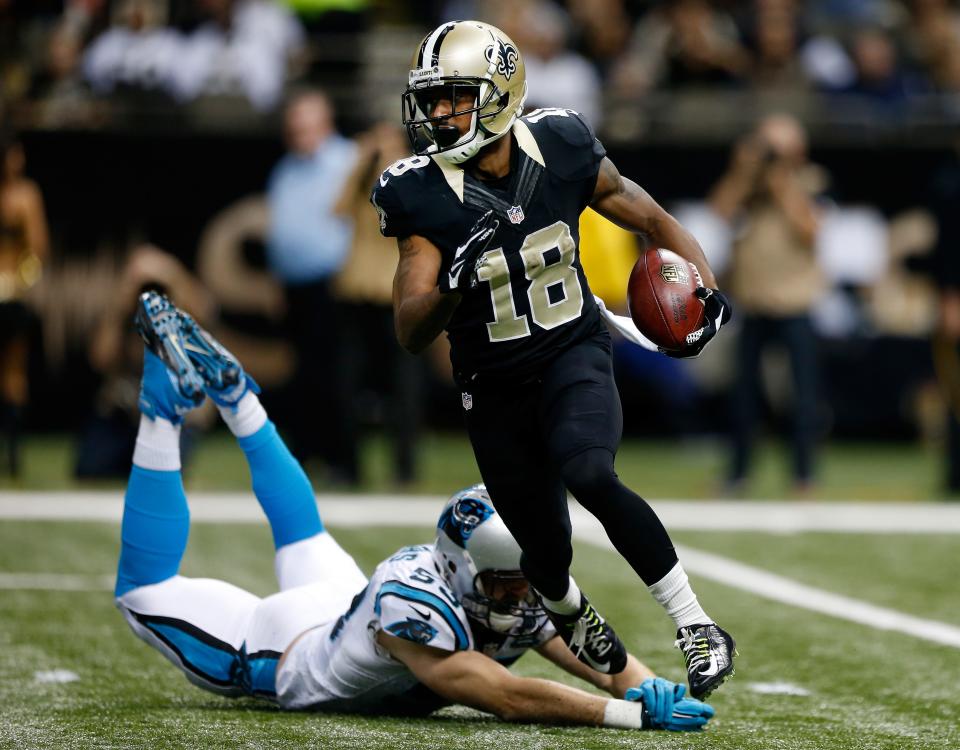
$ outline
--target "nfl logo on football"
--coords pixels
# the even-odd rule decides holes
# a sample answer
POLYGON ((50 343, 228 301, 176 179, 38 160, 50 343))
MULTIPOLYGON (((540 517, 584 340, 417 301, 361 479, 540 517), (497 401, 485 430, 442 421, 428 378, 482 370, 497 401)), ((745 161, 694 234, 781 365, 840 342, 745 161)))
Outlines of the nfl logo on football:
POLYGON ((514 206, 507 211, 507 215, 512 224, 519 224, 524 220, 525 216, 523 211, 520 206, 514 206))
POLYGON ((473 400, 471 394, 466 392, 462 392, 462 405, 464 410, 471 410, 473 405, 473 400))
POLYGON ((660 274, 666 283, 687 283, 689 278, 685 269, 681 266, 677 264, 664 264, 660 270, 660 274))

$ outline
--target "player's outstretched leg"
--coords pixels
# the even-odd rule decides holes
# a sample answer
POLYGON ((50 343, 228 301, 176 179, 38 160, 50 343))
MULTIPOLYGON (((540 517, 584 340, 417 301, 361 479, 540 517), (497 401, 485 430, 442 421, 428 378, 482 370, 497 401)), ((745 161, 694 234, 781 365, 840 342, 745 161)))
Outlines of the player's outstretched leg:
POLYGON ((569 585, 566 596, 560 600, 551 600, 543 597, 544 605, 550 619, 560 636, 578 659, 599 672, 613 674, 621 673, 627 665, 627 653, 625 647, 613 629, 599 614, 580 591, 573 578, 569 576, 569 585))
POLYGON ((269 522, 276 550, 275 567, 280 590, 284 591, 321 580, 331 581, 331 571, 336 571, 335 581, 351 595, 366 585, 366 578, 354 561, 325 530, 319 515, 313 489, 303 469, 290 452, 258 399, 259 386, 244 370, 238 359, 187 314, 179 310, 185 352, 202 378, 205 392, 217 406, 224 421, 235 436, 248 462, 255 494, 269 522))
POLYGON ((141 416, 131 471, 125 496, 116 591, 118 597, 138 587, 155 584, 176 576, 187 541, 189 526, 189 512, 182 484, 179 439, 184 415, 204 400, 203 380, 187 357, 176 310, 167 298, 153 291, 140 296, 136 316, 136 327, 145 343, 143 372, 139 400, 141 416))
POLYGON ((181 389, 182 371, 173 372, 148 348, 144 354, 144 365, 139 402, 142 414, 125 498, 121 535, 121 549, 116 586, 116 596, 120 596, 138 587, 158 583, 176 575, 186 546, 189 527, 189 512, 182 484, 179 443, 180 429, 184 414, 197 404, 192 391, 187 394, 181 389))

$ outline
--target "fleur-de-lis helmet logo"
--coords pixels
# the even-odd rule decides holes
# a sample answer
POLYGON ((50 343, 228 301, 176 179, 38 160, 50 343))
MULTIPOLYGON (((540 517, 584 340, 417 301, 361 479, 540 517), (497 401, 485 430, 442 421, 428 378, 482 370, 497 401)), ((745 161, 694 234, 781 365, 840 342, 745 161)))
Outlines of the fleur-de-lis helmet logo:
POLYGON ((488 46, 485 50, 485 57, 489 63, 497 62, 497 71, 509 81, 517 69, 517 62, 519 58, 518 50, 511 44, 505 44, 501 39, 497 38, 496 43, 488 46))

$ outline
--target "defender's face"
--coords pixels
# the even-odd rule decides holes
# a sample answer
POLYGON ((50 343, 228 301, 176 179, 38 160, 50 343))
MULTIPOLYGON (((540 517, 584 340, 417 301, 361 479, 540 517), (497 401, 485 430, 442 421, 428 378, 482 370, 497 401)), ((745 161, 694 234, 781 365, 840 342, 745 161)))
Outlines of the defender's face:
POLYGON ((485 594, 499 604, 510 606, 527 602, 530 597, 530 583, 521 576, 509 577, 499 576, 487 570, 479 574, 485 594))

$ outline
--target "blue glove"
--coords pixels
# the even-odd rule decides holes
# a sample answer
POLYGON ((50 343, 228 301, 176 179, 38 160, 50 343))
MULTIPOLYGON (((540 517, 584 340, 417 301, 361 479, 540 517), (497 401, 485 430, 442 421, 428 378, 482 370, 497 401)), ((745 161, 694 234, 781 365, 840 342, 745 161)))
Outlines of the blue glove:
POLYGON ((686 687, 658 677, 646 679, 638 688, 629 688, 625 695, 625 700, 643 702, 650 728, 677 731, 697 731, 706 725, 715 712, 710 705, 694 699, 684 699, 686 687))

